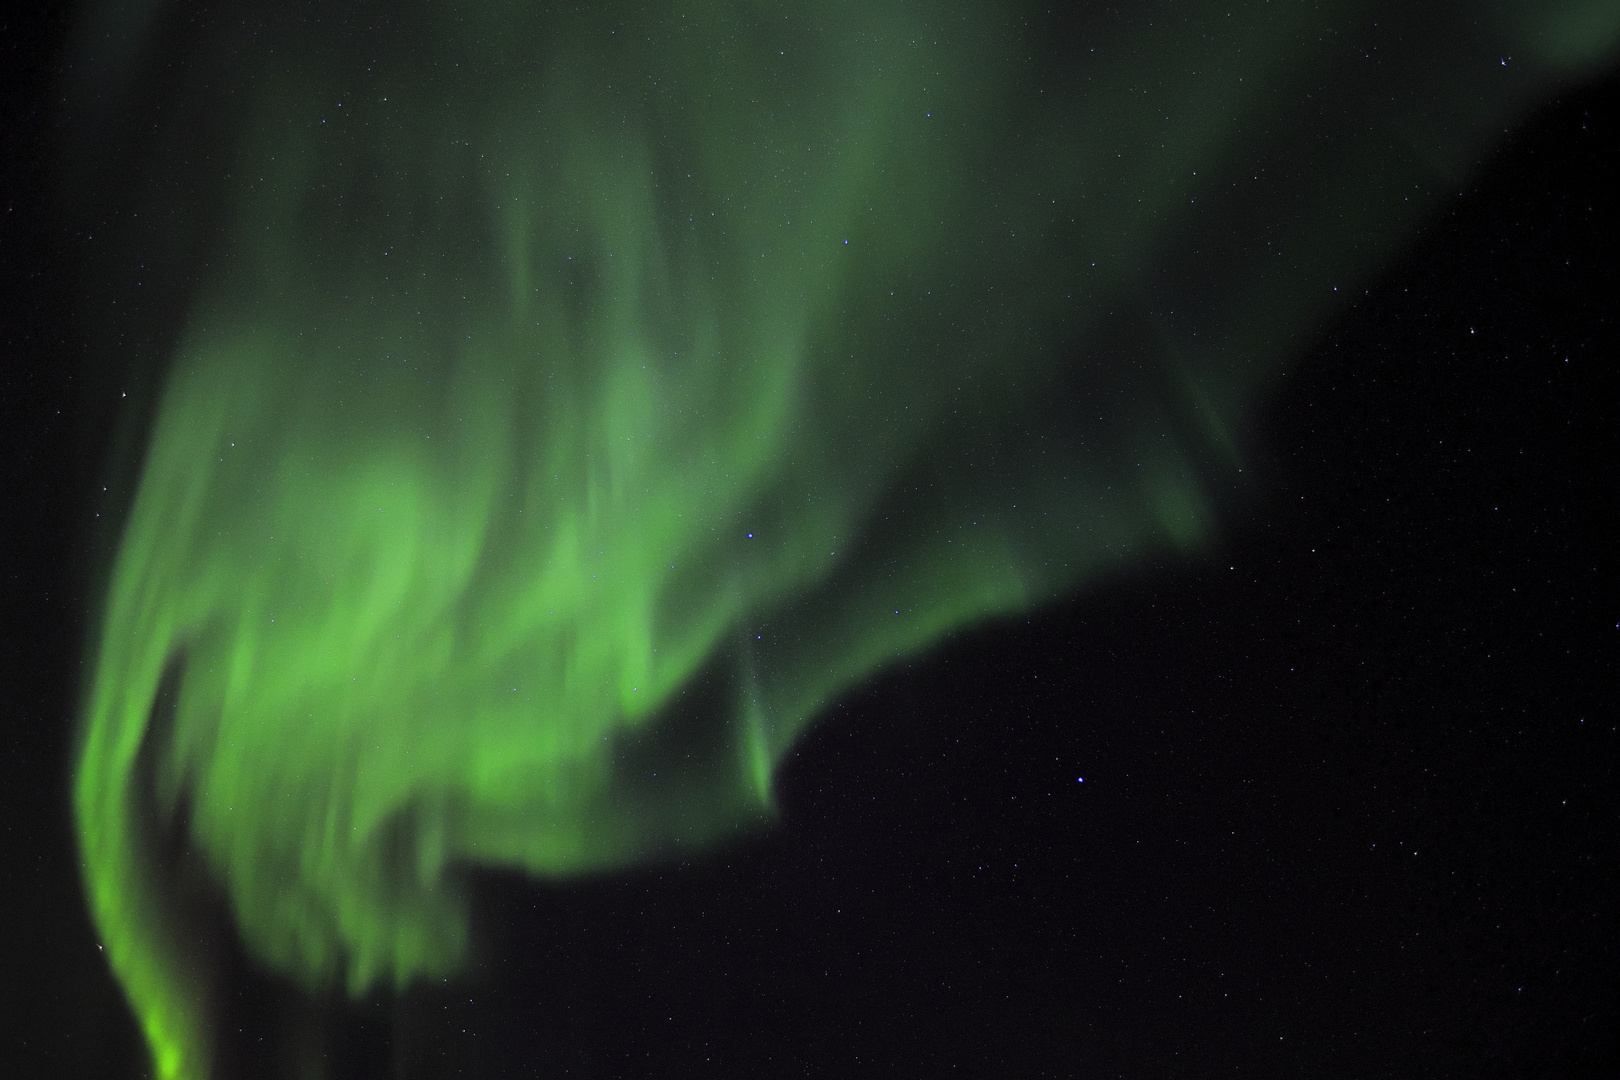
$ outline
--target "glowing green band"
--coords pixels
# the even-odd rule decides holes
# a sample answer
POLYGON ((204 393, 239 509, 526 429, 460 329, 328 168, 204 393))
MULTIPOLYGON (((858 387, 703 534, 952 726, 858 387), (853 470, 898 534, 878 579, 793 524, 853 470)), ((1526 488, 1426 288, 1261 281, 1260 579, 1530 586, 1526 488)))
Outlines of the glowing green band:
MULTIPOLYGON (((88 695, 76 802, 93 911, 165 1078, 208 1075, 208 966, 169 907, 151 829, 180 827, 223 889, 244 942, 264 962, 312 987, 338 980, 354 992, 455 969, 468 933, 456 867, 494 864, 554 878, 624 865, 676 845, 706 845, 769 817, 772 767, 819 708, 859 679, 957 628, 1070 593, 1094 575, 1207 537, 1215 491, 1231 483, 1245 410, 1276 368, 1413 219, 1412 167, 1367 125, 1322 121, 1305 92, 1327 54, 1323 16, 1229 3, 1167 30, 1104 21, 1054 54, 1033 8, 857 2, 795 6, 713 3, 562 16, 515 3, 409 9, 362 43, 327 30, 282 29, 242 46, 231 17, 218 20, 243 112, 219 184, 230 210, 181 337, 112 577, 88 695), (1297 205, 1268 207, 1250 172, 1298 150, 1297 205)), ((1492 94, 1436 160, 1455 161, 1541 85, 1535 76, 1492 94)), ((1329 31, 1362 25, 1363 5, 1347 5, 1329 31)))

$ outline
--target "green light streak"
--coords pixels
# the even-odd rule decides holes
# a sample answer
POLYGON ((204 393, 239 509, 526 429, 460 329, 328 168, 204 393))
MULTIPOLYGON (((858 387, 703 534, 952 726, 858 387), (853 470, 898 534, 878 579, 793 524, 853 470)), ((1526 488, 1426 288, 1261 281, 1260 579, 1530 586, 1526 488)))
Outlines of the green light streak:
MULTIPOLYGON (((1304 92, 1338 54, 1307 42, 1362 23, 1364 4, 1331 19, 1250 2, 1195 12, 1171 31, 1104 18, 1054 53, 1031 8, 861 2, 798 6, 714 3, 563 15, 513 3, 394 12, 363 42, 321 27, 214 31, 242 110, 215 183, 229 209, 181 332, 108 590, 87 696, 76 805, 92 911, 165 1079, 210 1075, 210 963, 171 908, 151 829, 179 827, 223 891, 244 943, 260 961, 312 988, 339 983, 354 993, 456 971, 469 935, 459 867, 496 866, 559 879, 718 842, 769 819, 773 767, 819 709, 860 680, 960 628, 1067 595, 1100 574, 1208 540, 1217 493, 1233 485, 1249 404, 1355 279, 1411 227, 1416 167, 1373 126, 1322 120, 1304 92)), ((1489 91, 1456 131, 1441 110, 1401 112, 1432 143, 1426 168, 1458 162, 1548 79, 1546 71, 1489 91)), ((1343 98, 1375 121, 1389 115, 1347 77, 1343 98)), ((169 99, 202 91, 178 75, 169 99)))

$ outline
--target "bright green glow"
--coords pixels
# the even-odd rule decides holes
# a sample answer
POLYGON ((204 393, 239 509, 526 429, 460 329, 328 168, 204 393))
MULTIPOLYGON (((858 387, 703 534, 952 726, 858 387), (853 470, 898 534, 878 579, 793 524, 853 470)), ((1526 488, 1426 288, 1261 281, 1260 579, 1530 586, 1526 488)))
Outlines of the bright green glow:
MULTIPOLYGON (((314 28, 230 54, 244 113, 220 186, 232 210, 182 335, 112 579, 90 687, 76 801, 93 911, 165 1078, 209 1074, 209 968, 174 915, 138 807, 188 811, 191 842, 224 887, 243 940, 265 963, 313 987, 339 980, 352 992, 455 970, 468 934, 456 866, 496 865, 557 879, 716 841, 769 817, 772 767, 823 704, 878 668, 968 624, 1026 609, 1158 550, 1195 548, 1210 532, 1211 479, 1228 484, 1247 402, 1333 303, 1330 285, 1368 267, 1411 220, 1413 167, 1370 134, 1311 144, 1319 111, 1300 88, 1322 80, 1321 13, 1225 3, 1167 31, 1099 19, 1094 37, 1054 55, 1038 21, 1006 6, 829 1, 808 8, 723 2, 563 16, 514 3, 404 16, 362 44, 314 28), (1284 160, 1272 124, 1315 155, 1284 188, 1300 202, 1275 218, 1247 177, 1284 160), (168 665, 178 673, 172 723, 148 724, 168 665)), ((1534 86, 1516 82, 1477 117, 1482 133, 1534 86)), ((1448 160, 1474 139, 1446 131, 1429 159, 1448 160)))

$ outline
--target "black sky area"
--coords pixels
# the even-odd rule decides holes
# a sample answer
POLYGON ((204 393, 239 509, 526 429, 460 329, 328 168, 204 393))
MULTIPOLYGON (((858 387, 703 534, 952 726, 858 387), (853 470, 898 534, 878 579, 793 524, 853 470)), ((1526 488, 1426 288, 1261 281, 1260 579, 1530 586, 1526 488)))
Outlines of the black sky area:
MULTIPOLYGON (((1620 78, 1551 101, 1515 133, 1276 388, 1253 462, 1263 494, 1225 519, 1225 540, 1206 559, 1166 560, 1023 620, 956 635, 926 658, 892 670, 827 713, 780 771, 781 823, 758 841, 696 860, 559 888, 493 876, 480 882, 481 959, 465 985, 299 1015, 276 984, 240 962, 224 1056, 242 1076, 270 1076, 299 1031, 319 1030, 335 1078, 470 1077, 1591 1077, 1620 1075, 1620 834, 1616 817, 1620 625, 1614 505, 1620 486, 1620 224, 1613 167, 1620 140, 1620 78)), ((102 960, 81 897, 66 792, 81 637, 91 599, 76 560, 99 432, 84 430, 63 236, 49 208, 50 85, 66 31, 62 4, 0 15, 0 819, 1 823, 0 1077, 146 1077, 145 1051, 102 960)))

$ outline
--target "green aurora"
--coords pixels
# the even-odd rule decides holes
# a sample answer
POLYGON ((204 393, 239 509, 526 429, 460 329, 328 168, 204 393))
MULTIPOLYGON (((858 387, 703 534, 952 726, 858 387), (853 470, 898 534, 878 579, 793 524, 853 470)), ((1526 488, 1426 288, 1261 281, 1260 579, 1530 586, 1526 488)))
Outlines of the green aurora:
MULTIPOLYGON (((564 7, 487 0, 466 4, 210 5, 177 47, 196 62, 164 67, 167 5, 92 8, 83 23, 77 107, 114 131, 213 94, 230 101, 221 153, 188 167, 219 209, 190 257, 193 272, 94 634, 74 795, 91 910, 164 1080, 212 1076, 211 960, 187 929, 154 830, 183 830, 254 958, 302 986, 362 993, 455 973, 469 945, 464 867, 499 867, 556 880, 721 842, 770 820, 772 768, 816 714, 862 679, 956 630, 1071 595, 1099 576, 1207 543, 1240 476, 1245 432, 1268 384, 1526 107, 1608 59, 1620 19, 1612 3, 1439 4, 1420 15, 1376 3, 1149 3, 1127 13, 984 2, 712 2, 564 7)), ((160 118, 144 176, 185 155, 188 135, 160 118)), ((132 183, 127 212, 177 213, 158 183, 132 183)))

